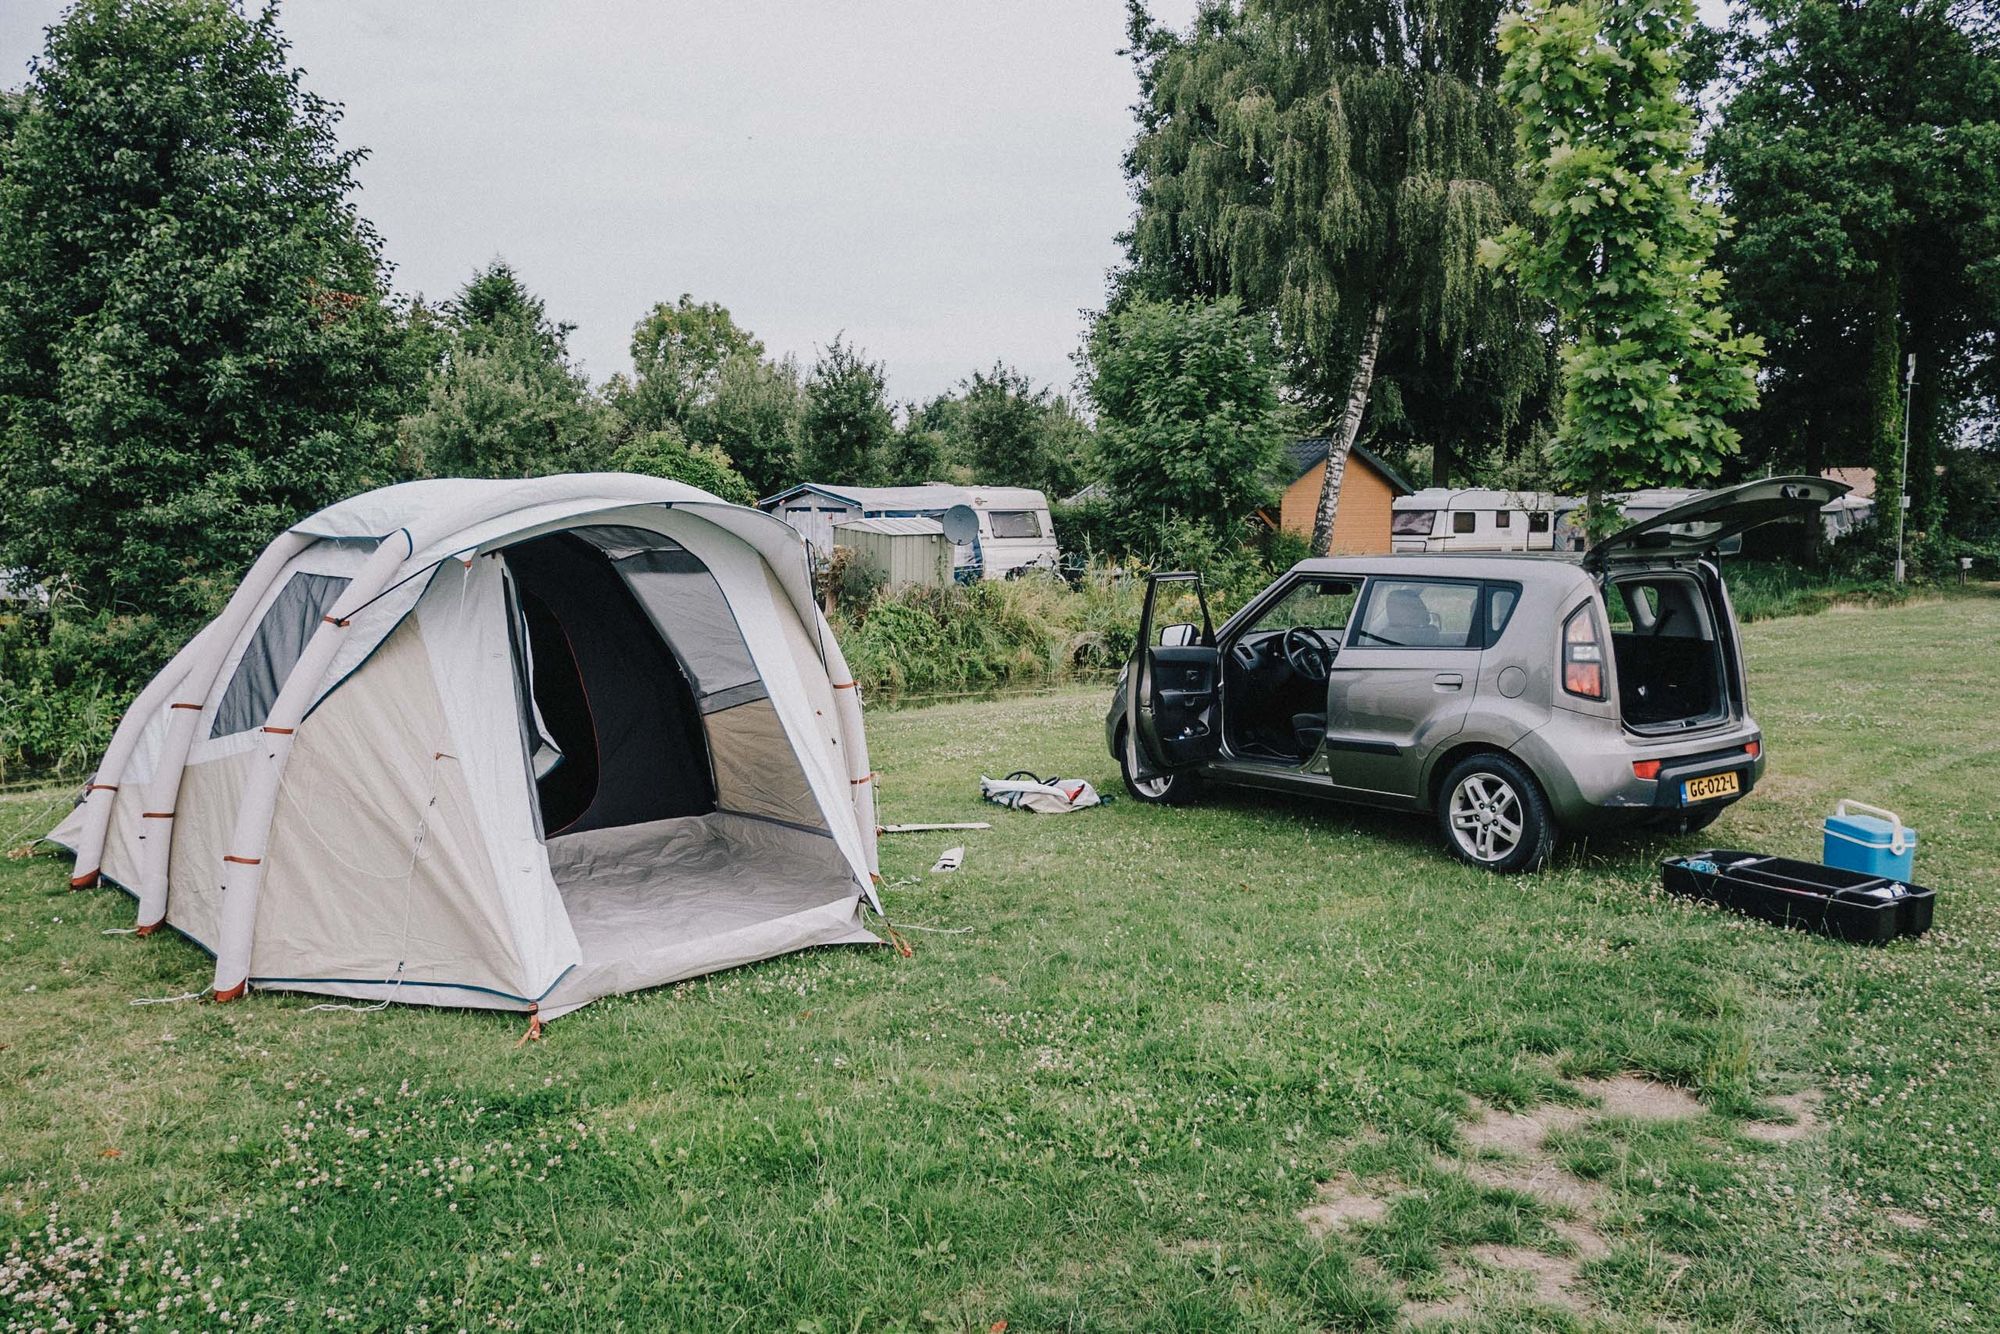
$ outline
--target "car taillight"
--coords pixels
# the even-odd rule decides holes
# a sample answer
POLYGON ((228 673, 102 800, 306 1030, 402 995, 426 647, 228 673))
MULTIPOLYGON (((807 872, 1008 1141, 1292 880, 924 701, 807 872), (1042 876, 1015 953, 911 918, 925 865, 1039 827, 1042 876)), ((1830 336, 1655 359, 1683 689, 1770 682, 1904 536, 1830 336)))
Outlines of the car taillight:
POLYGON ((1569 694, 1595 700, 1605 699, 1602 649, 1590 607, 1586 605, 1572 614, 1565 623, 1563 651, 1563 688, 1569 694))
POLYGON ((1747 755, 1753 759, 1757 758, 1761 752, 1761 745, 1760 741, 1754 740, 1745 745, 1744 749, 1747 755))
POLYGON ((1662 761, 1658 760, 1634 761, 1632 767, 1635 777, 1644 780, 1656 780, 1662 768, 1662 761))

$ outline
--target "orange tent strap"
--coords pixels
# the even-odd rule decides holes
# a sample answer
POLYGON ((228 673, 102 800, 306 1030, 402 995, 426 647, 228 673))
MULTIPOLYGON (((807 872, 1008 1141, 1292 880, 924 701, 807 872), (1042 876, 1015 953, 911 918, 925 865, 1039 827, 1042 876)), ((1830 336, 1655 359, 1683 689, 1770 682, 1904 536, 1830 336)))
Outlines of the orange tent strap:
POLYGON ((70 886, 73 890, 77 890, 95 887, 99 883, 100 875, 98 871, 94 870, 90 872, 72 877, 70 881, 70 886))
POLYGON ((261 864, 261 858, 246 858, 231 854, 224 856, 223 862, 251 866, 261 864))
POLYGON ((214 1000, 219 1003, 230 1002, 243 996, 247 990, 247 978, 225 990, 217 990, 214 994, 214 1000))

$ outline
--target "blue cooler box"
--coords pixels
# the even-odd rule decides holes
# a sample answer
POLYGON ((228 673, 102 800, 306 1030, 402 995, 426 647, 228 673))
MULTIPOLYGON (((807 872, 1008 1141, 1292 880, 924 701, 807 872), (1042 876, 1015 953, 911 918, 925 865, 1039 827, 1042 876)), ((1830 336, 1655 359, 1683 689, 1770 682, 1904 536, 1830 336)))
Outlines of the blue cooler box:
POLYGON ((1828 866, 1906 882, 1913 880, 1918 831, 1905 826, 1895 813, 1849 800, 1841 800, 1824 825, 1823 861, 1828 866))

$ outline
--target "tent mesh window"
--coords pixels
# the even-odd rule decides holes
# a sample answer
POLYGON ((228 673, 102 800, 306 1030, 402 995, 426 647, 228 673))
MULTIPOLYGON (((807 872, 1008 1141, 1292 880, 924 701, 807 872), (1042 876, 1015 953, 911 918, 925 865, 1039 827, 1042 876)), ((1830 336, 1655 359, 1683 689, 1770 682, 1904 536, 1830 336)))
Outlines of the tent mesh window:
POLYGON ((219 703, 210 736, 217 739, 263 726, 282 686, 326 614, 350 582, 346 577, 298 572, 291 577, 267 611, 245 651, 219 703))

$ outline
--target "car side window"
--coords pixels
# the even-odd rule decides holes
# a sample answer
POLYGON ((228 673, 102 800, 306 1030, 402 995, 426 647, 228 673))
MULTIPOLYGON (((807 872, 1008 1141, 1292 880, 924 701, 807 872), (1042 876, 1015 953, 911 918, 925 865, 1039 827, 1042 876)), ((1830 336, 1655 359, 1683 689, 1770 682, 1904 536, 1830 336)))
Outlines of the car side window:
POLYGON ((1357 647, 1423 648, 1478 648, 1484 640, 1477 619, 1482 585, 1475 583, 1383 579, 1372 581, 1352 641, 1357 647))
POLYGON ((1518 601, 1519 591, 1517 587, 1502 585, 1489 585, 1486 606, 1486 637, 1484 642, 1488 646, 1495 644, 1505 628, 1518 601))
POLYGON ((1359 585, 1353 580, 1310 578, 1297 583, 1274 603, 1256 616, 1250 627, 1251 632, 1289 629, 1296 626, 1310 627, 1336 638, 1345 632, 1359 592, 1359 585))

